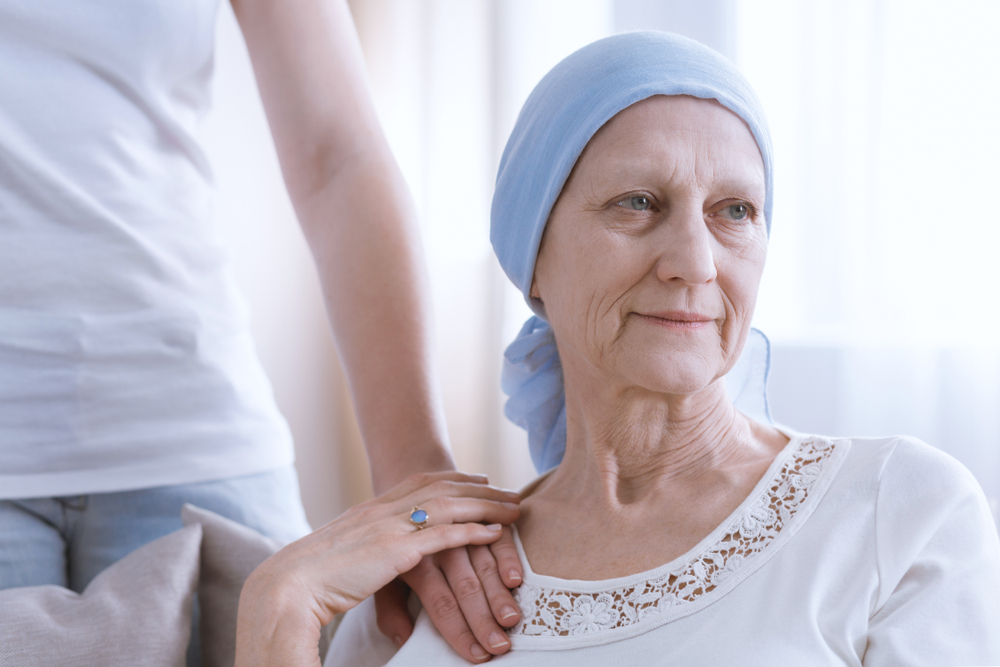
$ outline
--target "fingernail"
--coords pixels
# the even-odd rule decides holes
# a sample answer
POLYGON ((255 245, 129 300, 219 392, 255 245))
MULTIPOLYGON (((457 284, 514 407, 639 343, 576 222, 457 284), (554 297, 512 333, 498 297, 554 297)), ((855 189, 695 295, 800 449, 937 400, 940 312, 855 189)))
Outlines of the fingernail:
POLYGON ((493 531, 499 531, 503 528, 501 524, 491 524, 487 526, 487 528, 493 531))
POLYGON ((505 636, 500 633, 494 632, 489 636, 489 643, 492 649, 497 649, 509 645, 509 640, 507 640, 505 636))
POLYGON ((402 637, 400 635, 396 635, 395 637, 394 635, 393 641, 397 647, 401 648, 402 647, 404 642, 403 641, 402 637))
POLYGON ((518 615, 516 610, 512 606, 507 605, 502 608, 500 613, 501 619, 505 621, 518 615))
POLYGON ((508 579, 512 581, 521 581, 522 577, 520 572, 512 569, 508 573, 508 579))
POLYGON ((517 510, 519 509, 519 505, 515 503, 503 502, 502 504, 506 509, 513 510, 517 510))
POLYGON ((488 654, 481 646, 477 644, 473 644, 470 650, 470 652, 475 659, 480 660, 486 658, 488 654))

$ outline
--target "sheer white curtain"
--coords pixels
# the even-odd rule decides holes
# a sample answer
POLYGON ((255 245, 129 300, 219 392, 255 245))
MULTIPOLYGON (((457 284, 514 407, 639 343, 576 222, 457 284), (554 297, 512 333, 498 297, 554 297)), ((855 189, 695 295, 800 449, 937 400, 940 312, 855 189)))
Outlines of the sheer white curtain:
POLYGON ((743 0, 736 3, 736 60, 760 94, 771 122, 778 172, 773 234, 756 320, 774 341, 771 395, 774 417, 798 429, 845 435, 912 433, 957 457, 973 471, 995 504, 1000 492, 1000 268, 996 258, 1000 229, 992 204, 1000 177, 1000 124, 996 123, 1000 106, 1000 43, 993 34, 1000 17, 1000 2, 913 3, 900 0, 743 0))

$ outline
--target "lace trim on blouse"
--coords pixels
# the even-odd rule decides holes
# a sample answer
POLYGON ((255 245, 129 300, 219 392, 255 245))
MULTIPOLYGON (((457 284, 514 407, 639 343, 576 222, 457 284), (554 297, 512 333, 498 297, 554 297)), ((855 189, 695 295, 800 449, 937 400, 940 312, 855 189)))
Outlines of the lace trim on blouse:
MULTIPOLYGON (((665 612, 692 605, 715 592, 741 570, 750 566, 802 509, 813 493, 837 445, 834 441, 811 437, 802 440, 761 495, 730 520, 722 537, 684 562, 664 573, 660 570, 653 571, 654 578, 630 577, 633 581, 626 585, 603 591, 586 593, 539 586, 526 581, 513 593, 522 613, 522 620, 510 630, 511 637, 575 637, 598 634, 642 625, 659 626, 667 619, 659 619, 665 612)), ((646 630, 634 627, 630 636, 646 630)))

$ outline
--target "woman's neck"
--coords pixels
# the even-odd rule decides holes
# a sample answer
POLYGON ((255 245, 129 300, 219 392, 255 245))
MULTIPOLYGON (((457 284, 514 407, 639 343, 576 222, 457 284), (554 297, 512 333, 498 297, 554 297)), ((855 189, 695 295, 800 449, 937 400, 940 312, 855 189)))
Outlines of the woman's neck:
POLYGON ((570 578, 601 579, 650 569, 686 552, 719 525, 749 494, 789 439, 774 429, 758 425, 734 409, 720 380, 694 395, 667 396, 631 389, 616 394, 607 388, 588 394, 567 392, 567 449, 562 463, 525 501, 519 528, 533 568, 542 573, 570 578), (589 542, 600 534, 579 561, 559 544, 589 542))
POLYGON ((692 395, 670 396, 634 389, 625 390, 614 394, 610 391, 567 395, 567 454, 550 483, 588 491, 587 496, 595 499, 595 492, 610 505, 626 505, 639 502, 666 486, 675 486, 710 475, 717 476, 732 468, 743 468, 748 463, 773 458, 773 450, 759 442, 753 423, 737 411, 728 399, 721 380, 692 395))

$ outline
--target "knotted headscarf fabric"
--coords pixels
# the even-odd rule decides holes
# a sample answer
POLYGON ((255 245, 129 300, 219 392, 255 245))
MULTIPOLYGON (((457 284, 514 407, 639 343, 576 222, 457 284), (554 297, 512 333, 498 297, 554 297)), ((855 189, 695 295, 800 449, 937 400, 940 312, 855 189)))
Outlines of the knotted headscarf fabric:
MULTIPOLYGON (((559 464, 566 445, 566 417, 562 369, 552 331, 545 318, 543 305, 529 295, 540 242, 552 208, 582 151, 595 133, 616 114, 639 101, 657 95, 683 95, 716 100, 746 122, 759 147, 765 170, 766 194, 763 213, 770 232, 773 192, 771 142, 760 102, 745 79, 726 58, 697 42, 674 34, 658 32, 634 32, 612 36, 583 47, 560 62, 535 87, 521 111, 501 159, 491 211, 491 241, 501 266, 535 312, 506 351, 501 386, 509 398, 504 411, 509 419, 527 430, 532 459, 539 473, 559 464)), ((753 329, 737 365, 726 377, 728 390, 737 407, 755 419, 771 422, 765 393, 770 349, 763 334, 753 329)))

